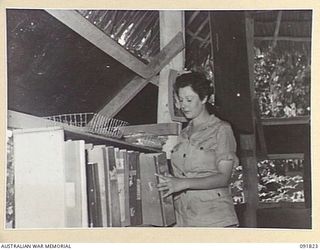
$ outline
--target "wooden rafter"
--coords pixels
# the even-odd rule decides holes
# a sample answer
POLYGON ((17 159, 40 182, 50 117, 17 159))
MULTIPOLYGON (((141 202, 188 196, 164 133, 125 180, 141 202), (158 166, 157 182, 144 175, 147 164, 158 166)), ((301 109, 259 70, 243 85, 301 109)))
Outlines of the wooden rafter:
POLYGON ((200 45, 200 47, 202 47, 206 48, 211 41, 211 38, 210 40, 211 35, 210 34, 212 33, 208 33, 208 34, 204 40, 200 45))
POLYGON ((188 27, 194 20, 198 15, 200 12, 201 11, 195 11, 190 18, 186 26, 188 26, 185 28, 189 28, 188 27))
POLYGON ((304 159, 304 153, 291 153, 287 154, 268 154, 268 159, 273 160, 277 160, 277 159, 281 160, 282 159, 304 159))
MULTIPOLYGON (((277 41, 285 41, 302 42, 311 42, 311 38, 309 37, 299 37, 283 36, 278 36, 277 39, 277 41)), ((254 37, 255 40, 264 41, 270 41, 274 40, 274 37, 272 36, 258 36, 254 37)))
POLYGON ((282 15, 282 11, 280 10, 278 13, 277 17, 276 28, 275 26, 274 36, 272 44, 272 48, 275 48, 277 43, 277 40, 279 33, 281 22, 282 15))
POLYGON ((108 117, 113 117, 131 100, 149 83, 149 80, 137 76, 132 80, 123 88, 118 93, 110 102, 99 111, 99 114, 108 117))
POLYGON ((198 36, 205 26, 206 25, 209 23, 209 17, 206 17, 206 18, 201 24, 196 32, 195 32, 193 37, 191 38, 190 43, 192 43, 195 39, 195 37, 199 37, 198 36))
POLYGON ((254 107, 256 122, 256 130, 259 140, 261 157, 263 157, 267 158, 267 148, 264 131, 263 128, 261 121, 261 117, 258 100, 259 99, 255 98, 253 99, 254 103, 253 102, 254 107))
POLYGON ((158 86, 155 75, 160 72, 161 69, 168 64, 170 60, 180 52, 184 47, 183 36, 181 32, 175 36, 169 44, 147 65, 143 63, 107 35, 92 24, 77 12, 72 10, 45 10, 50 14, 62 22, 109 55, 111 56, 132 70, 138 75, 129 83, 104 107, 99 112, 100 114, 112 117, 116 114, 133 98, 150 82, 158 86))
POLYGON ((99 114, 111 117, 115 116, 121 109, 141 91, 149 82, 153 82, 157 81, 157 75, 163 67, 165 67, 178 53, 182 51, 184 47, 183 36, 181 32, 179 32, 160 52, 149 64, 152 69, 152 77, 149 79, 145 79, 137 76, 124 87, 112 100, 99 111, 99 114))
MULTIPOLYGON (((281 25, 287 26, 290 25, 311 25, 312 21, 313 20, 293 20, 295 21, 283 20, 282 18, 281 23, 281 25)), ((255 20, 255 25, 269 25, 273 24, 277 22, 276 20, 269 20, 263 21, 255 20)))
POLYGON ((245 19, 246 39, 247 59, 249 75, 249 87, 251 103, 251 109, 253 128, 253 134, 249 135, 240 135, 240 146, 241 150, 247 150, 251 151, 252 155, 245 156, 241 157, 244 165, 244 178, 247 202, 247 207, 245 213, 245 225, 251 227, 256 227, 257 223, 257 219, 256 215, 258 200, 258 190, 257 167, 256 169, 257 163, 256 140, 257 134, 256 127, 255 127, 257 119, 255 110, 254 105, 254 63, 254 52, 253 48, 254 42, 254 23, 253 19, 247 13, 245 19))
POLYGON ((153 69, 138 59, 119 44, 94 25, 92 24, 77 12, 72 10, 54 10, 48 9, 47 12, 72 29, 86 39, 92 43, 97 47, 118 61, 143 78, 148 79, 153 76, 153 69))
POLYGON ((300 117, 279 118, 267 118, 261 119, 262 125, 267 126, 287 125, 310 124, 310 117, 308 116, 302 116, 300 117))
POLYGON ((153 68, 152 73, 153 76, 159 73, 163 67, 165 67, 172 59, 173 58, 184 49, 184 40, 182 32, 179 32, 159 53, 149 64, 149 65, 152 70, 153 68))
POLYGON ((193 38, 193 40, 199 40, 201 42, 206 42, 206 38, 205 38, 195 35, 195 33, 191 32, 193 31, 188 30, 185 32, 193 38))

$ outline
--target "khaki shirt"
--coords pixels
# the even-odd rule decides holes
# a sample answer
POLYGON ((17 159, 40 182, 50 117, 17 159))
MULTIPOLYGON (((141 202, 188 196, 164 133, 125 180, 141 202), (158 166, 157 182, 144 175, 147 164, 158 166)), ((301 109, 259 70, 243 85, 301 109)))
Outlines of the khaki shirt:
MULTIPOLYGON (((217 165, 222 160, 228 160, 232 161, 235 168, 238 164, 238 159, 235 154, 236 150, 236 144, 231 127, 227 122, 223 121, 211 114, 209 122, 201 126, 198 131, 191 134, 191 122, 186 128, 182 130, 181 134, 178 138, 178 144, 172 149, 171 160, 174 176, 182 178, 203 177, 211 175, 218 172, 217 165)), ((238 224, 238 220, 235 212, 232 198, 229 188, 218 188, 209 190, 188 190, 175 195, 175 205, 177 221, 177 226, 190 227, 202 226, 203 227, 224 227, 238 224)))

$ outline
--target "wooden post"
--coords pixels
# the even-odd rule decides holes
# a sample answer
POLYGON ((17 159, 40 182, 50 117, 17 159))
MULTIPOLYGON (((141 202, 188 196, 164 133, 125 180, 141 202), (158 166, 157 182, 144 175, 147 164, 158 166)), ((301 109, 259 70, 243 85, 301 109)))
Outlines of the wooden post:
MULTIPOLYGON (((250 94, 251 102, 251 110, 253 126, 253 133, 246 135, 240 135, 241 158, 244 170, 243 177, 244 175, 244 183, 245 189, 246 205, 244 224, 245 227, 251 227, 249 228, 257 227, 257 217, 258 195, 258 180, 256 142, 257 133, 256 129, 257 119, 257 114, 254 103, 255 103, 254 68, 254 22, 253 18, 246 13, 245 20, 246 37, 247 43, 246 45, 247 49, 247 54, 249 77, 250 94)), ((265 154, 268 152, 264 152, 265 154)))
MULTIPOLYGON (((303 175, 304 183, 304 190, 305 204, 306 208, 312 209, 312 195, 311 170, 312 169, 311 164, 311 154, 310 156, 311 150, 310 139, 308 139, 304 142, 305 144, 304 149, 305 147, 304 154, 304 177, 303 175)), ((309 127, 308 132, 306 135, 307 138, 310 138, 310 125, 306 125, 309 127)))
POLYGON ((275 29, 274 33, 274 37, 272 45, 272 49, 274 49, 275 48, 277 44, 277 40, 280 28, 282 15, 282 10, 280 10, 279 12, 278 10, 277 20, 275 29))
POLYGON ((257 226, 257 222, 256 213, 258 201, 258 193, 257 164, 256 153, 255 136, 252 134, 246 135, 242 134, 240 137, 240 144, 241 150, 240 163, 243 167, 243 172, 244 192, 246 205, 246 209, 244 213, 244 227, 248 227, 253 228, 257 226))
MULTIPOLYGON (((174 58, 161 70, 159 80, 158 105, 158 116, 157 123, 167 123, 173 122, 170 115, 168 103, 169 103, 168 96, 168 81, 169 73, 170 69, 182 70, 184 66, 184 51, 182 51, 174 58)), ((178 32, 182 32, 184 37, 184 11, 160 11, 159 16, 160 14, 160 50, 164 47, 170 42, 172 38, 176 36, 178 32)), ((176 143, 176 136, 169 136, 167 141, 162 150, 167 153, 167 157, 170 158, 170 152, 172 148, 176 143)))

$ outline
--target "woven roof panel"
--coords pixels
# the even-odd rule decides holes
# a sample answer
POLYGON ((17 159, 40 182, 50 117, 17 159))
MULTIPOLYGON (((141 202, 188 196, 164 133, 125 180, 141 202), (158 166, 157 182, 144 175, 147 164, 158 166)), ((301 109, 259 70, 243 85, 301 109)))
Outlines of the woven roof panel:
POLYGON ((160 51, 159 29, 159 11, 129 10, 77 10, 80 14, 106 34, 112 38, 138 58, 147 63, 160 51))

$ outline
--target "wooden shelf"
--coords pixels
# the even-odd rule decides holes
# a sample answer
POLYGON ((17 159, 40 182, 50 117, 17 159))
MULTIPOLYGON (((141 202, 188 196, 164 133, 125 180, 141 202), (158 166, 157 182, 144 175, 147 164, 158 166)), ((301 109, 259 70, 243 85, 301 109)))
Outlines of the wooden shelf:
POLYGON ((110 145, 121 148, 130 150, 134 150, 147 153, 153 153, 162 152, 161 150, 143 146, 137 145, 130 143, 117 139, 106 137, 99 135, 93 134, 86 132, 84 128, 72 126, 63 123, 55 122, 42 118, 19 112, 9 110, 7 115, 8 115, 8 128, 19 129, 35 128, 46 127, 50 127, 54 126, 62 127, 65 131, 65 139, 68 140, 70 139, 75 140, 84 140, 88 143, 110 145))
POLYGON ((278 202, 259 202, 258 205, 258 209, 275 208, 306 208, 304 202, 287 202, 282 201, 278 202))
POLYGON ((138 145, 133 144, 120 140, 106 137, 81 131, 81 130, 77 131, 77 129, 66 129, 65 127, 65 139, 68 140, 85 140, 87 144, 88 143, 99 144, 110 145, 116 147, 132 150, 139 151, 139 152, 152 153, 163 152, 160 150, 149 147, 138 145))
POLYGON ((295 159, 304 159, 304 153, 294 153, 276 154, 267 154, 266 156, 262 154, 261 155, 257 153, 257 158, 259 161, 266 160, 278 160, 295 159))
POLYGON ((281 118, 261 118, 261 122, 263 126, 283 125, 287 125, 306 124, 310 124, 310 116, 303 116, 299 117, 281 118))

